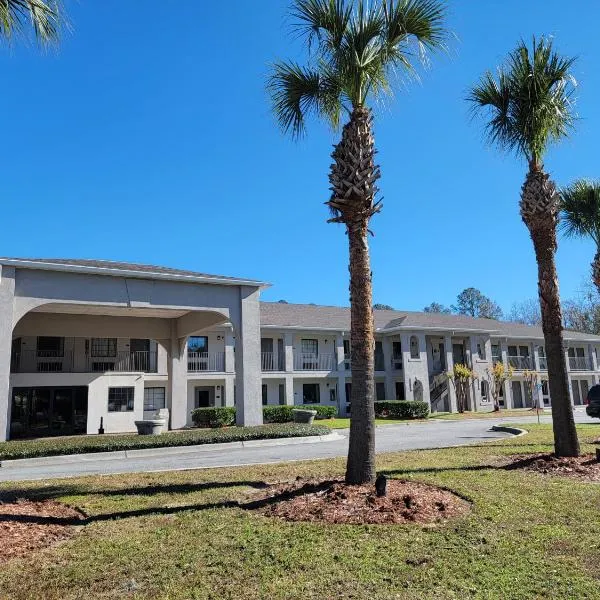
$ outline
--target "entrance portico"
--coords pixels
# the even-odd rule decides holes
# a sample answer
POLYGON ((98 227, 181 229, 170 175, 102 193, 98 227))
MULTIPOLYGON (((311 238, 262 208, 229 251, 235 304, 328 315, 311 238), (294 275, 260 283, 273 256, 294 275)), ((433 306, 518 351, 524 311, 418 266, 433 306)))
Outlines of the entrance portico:
POLYGON ((156 366, 151 379, 164 382, 172 429, 182 428, 188 423, 188 384, 187 339, 215 326, 230 322, 235 340, 235 378, 237 421, 242 425, 261 424, 259 293, 264 283, 155 267, 101 261, 0 259, 0 441, 9 437, 12 390, 49 389, 83 386, 88 388, 87 433, 96 433, 102 416, 106 432, 134 430, 134 421, 143 417, 144 381, 153 359, 156 366), (61 357, 43 356, 51 338, 75 340, 69 363, 63 348, 61 357), (97 340, 126 340, 122 350, 113 341, 108 358, 91 358, 90 347, 103 347, 97 340), (128 410, 127 402, 118 405, 114 399, 127 388, 135 396, 134 410, 128 410), (156 350, 149 353, 150 340, 156 350), (25 359, 30 356, 29 368, 25 359))

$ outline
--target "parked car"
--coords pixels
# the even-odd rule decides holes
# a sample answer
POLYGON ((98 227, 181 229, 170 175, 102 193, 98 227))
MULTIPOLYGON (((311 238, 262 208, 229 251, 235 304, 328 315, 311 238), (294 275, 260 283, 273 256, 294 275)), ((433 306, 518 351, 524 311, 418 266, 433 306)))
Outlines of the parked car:
POLYGON ((600 385, 593 385, 589 390, 586 399, 586 412, 588 416, 593 417, 600 418, 600 385))

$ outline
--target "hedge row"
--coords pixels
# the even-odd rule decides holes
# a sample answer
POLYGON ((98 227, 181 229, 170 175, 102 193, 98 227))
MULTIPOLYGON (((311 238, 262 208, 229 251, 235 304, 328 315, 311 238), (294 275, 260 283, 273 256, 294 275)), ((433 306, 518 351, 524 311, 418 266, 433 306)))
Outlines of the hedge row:
POLYGON ((374 401, 376 418, 405 419, 417 419, 428 418, 429 414, 429 406, 426 402, 418 401, 391 401, 386 400, 382 401, 374 401))
MULTIPOLYGON (((317 412, 316 419, 328 419, 333 418, 337 415, 337 410, 335 406, 320 405, 303 405, 299 406, 281 405, 268 405, 263 407, 263 419, 264 423, 285 423, 293 421, 293 410, 296 408, 301 409, 314 410, 317 412)), ((199 427, 209 427, 213 428, 230 426, 235 423, 236 412, 235 407, 212 407, 208 408, 199 408, 192 411, 192 418, 195 424, 199 427)))
POLYGON ((324 435, 330 434, 330 430, 326 426, 289 423, 287 424, 271 424, 253 427, 234 427, 223 429, 197 429, 164 433, 158 436, 140 436, 136 434, 128 434, 93 436, 79 436, 30 440, 16 440, 0 443, 0 460, 67 455, 83 453, 184 446, 252 440, 324 435))

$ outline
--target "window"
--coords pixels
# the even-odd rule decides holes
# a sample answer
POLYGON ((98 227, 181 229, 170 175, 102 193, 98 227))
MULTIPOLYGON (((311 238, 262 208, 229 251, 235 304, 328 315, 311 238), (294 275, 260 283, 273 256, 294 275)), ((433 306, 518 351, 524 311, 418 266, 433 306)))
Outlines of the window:
POLYGON ((64 338, 60 337, 50 337, 42 336, 37 338, 37 356, 41 358, 44 357, 64 357, 64 338))
POLYGON ((91 343, 91 357, 117 357, 117 338, 92 338, 91 343))
POLYGON ((165 408, 165 387, 154 387, 150 388, 144 388, 144 411, 152 412, 156 412, 161 409, 165 408))
POLYGON ((419 343, 417 336, 412 335, 410 338, 410 350, 411 358, 416 359, 420 358, 419 343))
POLYGON ((267 384, 262 384, 262 403, 263 405, 267 405, 268 403, 268 389, 267 384))
POLYGON ((404 383, 402 382, 397 382, 395 383, 396 395, 396 400, 405 400, 405 390, 404 383))
POLYGON ((395 341, 396 342, 392 342, 392 351, 393 359, 396 360, 402 360, 402 349, 401 342, 395 341))
POLYGON ((303 404, 316 404, 320 403, 320 395, 319 384, 313 383, 303 384, 303 404))
POLYGON ((286 404, 285 397, 285 385, 283 384, 279 384, 278 393, 278 397, 279 405, 284 405, 286 404))
POLYGON ((134 410, 134 387, 111 387, 108 391, 108 412, 130 412, 134 410))
POLYGON ((188 339, 188 352, 199 353, 203 353, 208 352, 208 336, 193 336, 188 339))
POLYGON ((478 341, 477 348, 478 355, 481 360, 486 360, 486 345, 485 340, 482 339, 478 341))
POLYGON ((376 400, 380 401, 381 400, 385 400, 385 383, 383 382, 376 382, 376 400))
POLYGON ((336 403, 337 399, 336 388, 332 387, 331 389, 330 387, 330 402, 335 403, 336 403))
POLYGON ((309 354, 314 356, 318 356, 318 339, 301 339, 301 350, 303 354, 309 354))
POLYGON ((343 341, 344 355, 345 370, 350 370, 351 368, 351 347, 350 340, 348 339, 344 339, 343 341))

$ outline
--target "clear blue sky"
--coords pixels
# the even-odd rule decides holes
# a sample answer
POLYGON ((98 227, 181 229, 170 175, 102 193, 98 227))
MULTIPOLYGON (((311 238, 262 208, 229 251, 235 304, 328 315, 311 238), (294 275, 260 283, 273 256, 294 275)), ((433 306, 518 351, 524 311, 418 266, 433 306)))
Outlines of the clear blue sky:
MULTIPOLYGON (((139 2, 66 0, 73 27, 58 51, 42 54, 30 45, 0 46, 2 135, 0 255, 104 258, 166 265, 212 273, 259 278, 274 283, 264 299, 346 305, 348 301, 347 241, 341 226, 326 224, 330 153, 337 136, 318 122, 311 123, 307 137, 297 144, 280 134, 270 114, 264 84, 269 63, 279 57, 301 57, 301 45, 291 36, 285 18, 288 1, 183 2, 145 1, 143 10, 139 2)), ((553 34, 559 51, 580 57, 576 66, 579 122, 576 134, 547 156, 546 166, 561 185, 581 176, 600 177, 597 155, 600 136, 600 45, 597 32, 600 3, 578 0, 566 4, 557 0, 487 0, 483 2, 451 0, 449 26, 457 37, 448 56, 437 57, 419 84, 413 84, 375 112, 384 211, 373 219, 372 253, 375 301, 417 311, 433 300, 450 305, 463 287, 475 286, 508 309, 513 301, 535 297, 537 275, 531 243, 517 211, 525 164, 484 145, 480 124, 471 122, 464 98, 468 88, 486 68, 494 68, 522 36, 553 34)), ((561 240, 558 261, 562 296, 574 296, 586 277, 594 248, 588 243, 561 240)))

